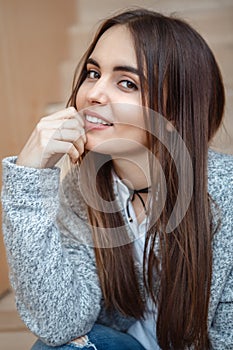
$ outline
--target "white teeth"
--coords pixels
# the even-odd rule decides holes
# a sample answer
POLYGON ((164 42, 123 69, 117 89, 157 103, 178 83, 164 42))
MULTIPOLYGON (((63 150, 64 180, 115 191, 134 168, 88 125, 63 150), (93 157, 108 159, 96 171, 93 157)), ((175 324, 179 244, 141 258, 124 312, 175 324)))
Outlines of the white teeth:
POLYGON ((85 117, 87 121, 95 124, 98 124, 109 125, 110 127, 111 123, 108 123, 103 120, 96 117, 91 116, 87 115, 85 117))

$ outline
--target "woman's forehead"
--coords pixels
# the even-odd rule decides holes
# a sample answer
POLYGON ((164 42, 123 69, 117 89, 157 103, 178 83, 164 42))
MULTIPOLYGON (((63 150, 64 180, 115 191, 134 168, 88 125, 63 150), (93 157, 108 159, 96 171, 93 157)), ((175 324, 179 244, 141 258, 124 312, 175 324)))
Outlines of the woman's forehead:
POLYGON ((137 63, 133 37, 129 29, 124 25, 116 25, 106 30, 103 34, 99 39, 91 55, 91 57, 96 59, 100 58, 113 59, 122 61, 122 64, 127 62, 127 64, 131 63, 136 65, 137 63))

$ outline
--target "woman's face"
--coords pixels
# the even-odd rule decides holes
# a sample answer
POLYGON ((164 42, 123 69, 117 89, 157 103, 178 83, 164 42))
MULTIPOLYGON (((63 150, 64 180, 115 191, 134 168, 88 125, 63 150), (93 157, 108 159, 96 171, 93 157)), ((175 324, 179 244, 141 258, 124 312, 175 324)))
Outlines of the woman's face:
POLYGON ((147 145, 147 139, 144 124, 143 110, 141 106, 141 93, 136 56, 131 35, 129 31, 125 26, 118 25, 111 28, 104 33, 97 43, 96 47, 87 61, 87 75, 78 92, 76 98, 77 109, 85 119, 85 127, 87 134, 87 140, 86 149, 102 153, 119 156, 122 155, 133 155, 141 151, 145 152, 145 147, 141 147, 147 145))

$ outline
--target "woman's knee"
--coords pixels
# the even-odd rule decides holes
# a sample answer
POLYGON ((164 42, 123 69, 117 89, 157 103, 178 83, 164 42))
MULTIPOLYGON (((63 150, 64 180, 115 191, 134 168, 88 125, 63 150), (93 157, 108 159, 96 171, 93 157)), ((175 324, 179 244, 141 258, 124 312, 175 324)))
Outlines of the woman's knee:
POLYGON ((94 344, 90 342, 89 338, 87 335, 83 336, 73 340, 66 344, 59 346, 55 346, 55 347, 47 345, 38 339, 31 349, 32 350, 71 350, 80 349, 84 350, 88 349, 89 350, 94 349, 92 350, 97 350, 94 344))
POLYGON ((35 343, 31 350, 73 350, 78 349, 87 350, 133 350, 144 350, 143 346, 134 338, 130 335, 105 326, 99 324, 95 324, 90 332, 86 335, 75 339, 64 345, 56 347, 52 347, 45 344, 39 340, 35 343))

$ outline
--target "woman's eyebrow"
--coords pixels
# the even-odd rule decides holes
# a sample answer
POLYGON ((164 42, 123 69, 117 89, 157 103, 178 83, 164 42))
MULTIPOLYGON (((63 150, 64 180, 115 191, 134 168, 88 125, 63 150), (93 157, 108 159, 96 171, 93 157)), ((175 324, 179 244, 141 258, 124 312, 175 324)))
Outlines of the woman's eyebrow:
POLYGON ((100 68, 100 64, 99 66, 98 62, 91 58, 88 58, 86 62, 86 64, 91 64, 96 66, 96 67, 100 68))
MULTIPOLYGON (((115 66, 113 69, 113 71, 122 71, 129 72, 135 74, 139 76, 139 72, 138 69, 131 66, 123 65, 119 65, 121 66, 115 66)), ((86 64, 91 64, 99 68, 100 68, 100 66, 98 62, 92 58, 88 58, 86 64)))
POLYGON ((118 66, 114 67, 113 71, 122 71, 129 72, 135 74, 139 76, 139 72, 138 69, 131 66, 118 66))

